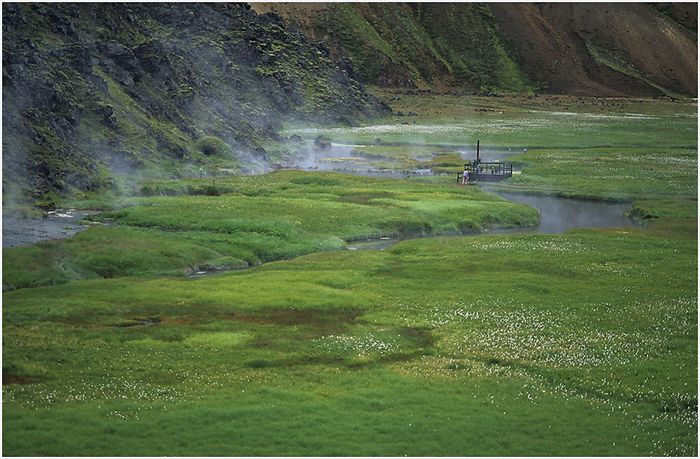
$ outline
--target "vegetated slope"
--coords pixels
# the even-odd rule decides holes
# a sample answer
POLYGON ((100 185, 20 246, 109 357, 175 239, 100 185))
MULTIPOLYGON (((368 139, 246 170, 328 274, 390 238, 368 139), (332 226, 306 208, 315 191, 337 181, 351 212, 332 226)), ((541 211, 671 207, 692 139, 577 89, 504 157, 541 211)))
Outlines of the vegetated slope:
POLYGON ((460 3, 384 4, 380 3, 290 4, 259 3, 252 6, 258 11, 276 11, 311 37, 327 42, 334 56, 350 58, 355 65, 360 80, 384 86, 443 89, 458 88, 474 91, 522 91, 527 89, 552 93, 599 96, 697 95, 697 4, 604 4, 460 3))
POLYGON ((260 142, 273 137, 284 117, 350 123, 388 110, 328 58, 328 50, 308 42, 298 31, 288 30, 276 15, 257 15, 243 4, 3 4, 3 200, 6 205, 11 199, 31 196, 50 206, 53 194, 74 190, 90 191, 116 187, 115 174, 152 169, 164 175, 213 163, 233 167, 267 159, 260 142))
POLYGON ((519 91, 528 88, 528 83, 503 47, 503 41, 488 7, 480 4, 364 3, 302 4, 276 4, 256 3, 251 6, 258 11, 275 11, 300 28, 309 36, 325 41, 334 56, 342 60, 351 59, 361 80, 385 86, 446 88, 454 86, 462 86, 474 90, 499 88, 519 91))

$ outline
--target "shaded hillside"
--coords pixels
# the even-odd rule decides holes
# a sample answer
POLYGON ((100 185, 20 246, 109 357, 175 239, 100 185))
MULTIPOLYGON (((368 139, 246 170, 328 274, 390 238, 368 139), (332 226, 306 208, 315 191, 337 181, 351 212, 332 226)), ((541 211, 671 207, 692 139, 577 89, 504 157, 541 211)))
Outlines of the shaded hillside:
POLYGON ((3 202, 33 196, 50 206, 52 194, 78 190, 86 192, 119 186, 116 177, 147 171, 166 176, 215 165, 237 168, 269 159, 261 144, 274 136, 283 119, 293 119, 353 123, 365 117, 384 113, 388 109, 367 93, 328 57, 328 49, 308 42, 298 31, 289 31, 276 15, 257 15, 244 4, 3 4, 3 202))
POLYGON ((458 88, 473 91, 540 91, 552 93, 601 96, 697 96, 697 4, 487 3, 387 3, 283 4, 261 3, 252 5, 258 11, 275 11, 314 39, 327 41, 334 57, 352 59, 360 80, 382 86, 443 89, 458 88))

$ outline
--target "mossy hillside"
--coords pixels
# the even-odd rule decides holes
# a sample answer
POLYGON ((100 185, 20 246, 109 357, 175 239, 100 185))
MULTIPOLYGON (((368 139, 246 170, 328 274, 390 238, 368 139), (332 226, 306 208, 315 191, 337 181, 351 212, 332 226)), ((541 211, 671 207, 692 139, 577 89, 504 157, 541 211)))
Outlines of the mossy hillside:
POLYGON ((346 241, 385 237, 412 237, 439 234, 478 233, 492 228, 534 226, 538 219, 537 211, 524 205, 510 203, 474 188, 445 184, 351 176, 334 173, 307 173, 295 171, 284 171, 265 175, 235 177, 217 180, 216 186, 207 180, 195 179, 177 182, 146 182, 140 193, 152 196, 122 200, 123 208, 103 213, 92 218, 118 226, 95 226, 69 240, 45 242, 33 247, 4 249, 5 288, 20 288, 65 282, 73 279, 161 274, 181 275, 188 270, 241 268, 272 260, 286 259, 309 253, 344 248, 346 241))
POLYGON ((198 140, 196 144, 196 148, 202 153, 207 156, 216 155, 224 155, 231 154, 231 147, 218 137, 212 136, 204 136, 198 140))
POLYGON ((22 82, 31 87, 39 81, 49 81, 49 85, 35 96, 49 99, 42 102, 44 106, 32 106, 26 104, 27 95, 20 91, 13 91, 13 80, 9 78, 4 95, 3 126, 4 124, 3 147, 4 155, 3 202, 11 204, 15 201, 30 203, 37 199, 37 203, 52 201, 47 191, 67 188, 75 184, 87 191, 108 188, 113 182, 102 174, 99 165, 89 161, 86 152, 82 150, 75 151, 67 147, 66 139, 76 133, 76 126, 80 121, 80 111, 94 99, 94 94, 83 77, 72 68, 57 69, 32 62, 26 65, 33 70, 22 82), (56 117, 52 116, 51 109, 56 110, 56 117), (73 88, 70 93, 65 90, 69 87, 73 88))
MULTIPOLYGON (((352 60, 354 66, 361 75, 370 81, 374 81, 382 77, 383 68, 387 60, 398 65, 401 61, 391 45, 367 22, 354 5, 345 3, 333 4, 329 12, 321 14, 318 18, 318 23, 321 29, 328 34, 329 38, 334 42, 343 44, 343 55, 352 60)), ((413 77, 417 77, 417 72, 413 70, 408 72, 413 77)))
POLYGON ((405 241, 384 252, 336 252, 316 254, 240 272, 200 279, 123 279, 76 281, 65 285, 3 294, 4 371, 8 379, 26 383, 5 386, 3 450, 9 454, 116 454, 144 455, 155 454, 239 454, 432 455, 516 454, 687 455, 696 454, 697 318, 696 241, 645 230, 581 230, 562 235, 489 236, 477 238, 451 237, 405 241), (176 441, 164 439, 162 432, 185 432, 176 441))
MULTIPOLYGON (((351 5, 359 17, 358 21, 370 25, 375 32, 384 40, 388 47, 374 50, 369 55, 384 53, 389 49, 392 68, 383 68, 374 80, 368 74, 367 81, 373 82, 396 83, 400 82, 410 85, 426 86, 433 83, 437 83, 444 78, 448 78, 449 66, 436 52, 431 39, 415 18, 413 11, 406 5, 396 5, 396 8, 386 9, 373 4, 351 5)), ((382 60, 375 57, 372 60, 374 66, 382 64, 382 60)), ((361 35, 356 39, 363 40, 361 35)))
POLYGON ((328 42, 334 55, 340 58, 352 58, 363 81, 381 86, 443 91, 448 88, 474 92, 542 92, 596 96, 607 95, 645 96, 666 94, 685 98, 697 93, 696 71, 693 57, 697 52, 697 11, 691 6, 664 4, 625 5, 603 10, 576 5, 543 8, 538 5, 491 5, 482 3, 426 4, 395 3, 389 4, 360 2, 346 5, 316 3, 312 6, 265 2, 251 4, 258 11, 275 11, 308 35, 328 42), (601 53, 592 52, 583 43, 595 42, 601 53), (601 54, 615 55, 615 59, 600 58, 601 54))
POLYGON ((426 5, 416 5, 418 18, 429 36, 433 37, 436 47, 450 64, 451 74, 455 80, 463 85, 468 81, 479 91, 516 92, 528 92, 532 86, 508 52, 508 48, 502 36, 488 6, 479 4, 426 5))
POLYGON ((239 170, 243 162, 269 160, 260 143, 276 136, 275 130, 285 117, 352 123, 387 110, 337 67, 320 47, 310 44, 300 33, 286 29, 279 19, 271 15, 258 16, 243 5, 164 5, 146 8, 136 5, 4 5, 3 21, 6 80, 3 102, 5 188, 17 199, 27 201, 51 192, 60 194, 122 188, 124 179, 132 174, 170 178, 208 164, 239 170), (229 146, 230 153, 212 158, 199 153, 197 141, 208 136, 217 137, 229 146))
POLYGON ((334 4, 313 19, 315 35, 327 36, 330 44, 341 55, 349 57, 355 65, 359 76, 365 81, 383 86, 392 85, 421 88, 459 86, 479 91, 529 91, 531 86, 510 55, 488 7, 476 4, 442 5, 419 5, 397 4, 388 9, 384 4, 334 4))

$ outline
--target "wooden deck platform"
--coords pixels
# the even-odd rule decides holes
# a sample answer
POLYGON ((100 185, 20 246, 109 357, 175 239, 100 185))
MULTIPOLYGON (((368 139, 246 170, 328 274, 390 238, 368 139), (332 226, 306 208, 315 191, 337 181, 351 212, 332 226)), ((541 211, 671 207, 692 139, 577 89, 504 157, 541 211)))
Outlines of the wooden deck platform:
MULTIPOLYGON (((476 154, 476 160, 468 162, 464 164, 464 171, 467 171, 469 175, 469 181, 496 181, 512 177, 513 173, 513 168, 512 163, 508 162, 492 161, 482 161, 480 157, 480 153, 479 149, 480 143, 477 139, 476 154)), ((458 175, 458 183, 463 183, 463 172, 458 175)))
MULTIPOLYGON (((512 163, 504 162, 484 162, 470 161, 464 165, 464 170, 469 172, 469 181, 496 181, 512 177, 513 173, 513 168, 512 163)), ((458 183, 463 179, 463 173, 458 173, 458 183)))

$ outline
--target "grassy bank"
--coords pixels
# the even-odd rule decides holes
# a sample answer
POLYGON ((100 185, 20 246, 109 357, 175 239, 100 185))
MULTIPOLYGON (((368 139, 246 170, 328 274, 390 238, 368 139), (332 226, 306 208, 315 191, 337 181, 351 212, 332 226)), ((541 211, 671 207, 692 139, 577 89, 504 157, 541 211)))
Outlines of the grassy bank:
POLYGON ((140 187, 141 194, 158 195, 123 200, 123 208, 94 217, 113 226, 95 226, 71 239, 41 243, 34 246, 4 250, 4 286, 19 288, 54 284, 82 278, 106 278, 141 275, 182 275, 189 270, 241 268, 272 260, 286 259, 313 252, 343 249, 348 241, 393 237, 410 237, 441 234, 477 233, 489 228, 537 225, 537 211, 524 205, 510 203, 475 188, 436 183, 351 176, 333 173, 310 173, 286 171, 267 175, 230 178, 212 184, 204 181, 150 182, 140 187))
POLYGON ((528 192, 539 191, 586 199, 626 200, 644 198, 660 199, 674 197, 691 199, 697 196, 697 149, 665 149, 631 148, 618 148, 559 150, 533 150, 510 159, 523 167, 522 173, 499 185, 500 189, 522 190, 528 192))

